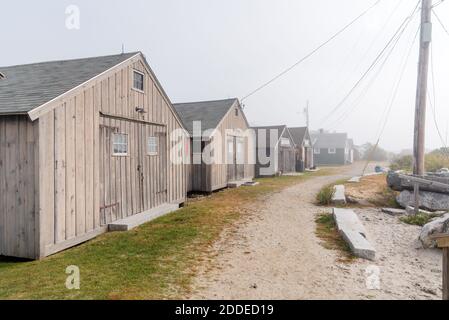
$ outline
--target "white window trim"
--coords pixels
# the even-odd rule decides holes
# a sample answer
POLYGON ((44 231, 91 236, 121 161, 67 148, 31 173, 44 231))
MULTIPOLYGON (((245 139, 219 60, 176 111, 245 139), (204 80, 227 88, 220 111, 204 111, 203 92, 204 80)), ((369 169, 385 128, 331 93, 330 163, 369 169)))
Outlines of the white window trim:
POLYGON ((149 136, 147 140, 147 155, 152 156, 157 156, 159 153, 159 140, 157 136, 149 136), (155 152, 151 152, 149 146, 150 138, 155 138, 156 140, 156 150, 155 152))
POLYGON ((131 89, 140 93, 145 93, 144 90, 138 89, 140 88, 135 88, 134 85, 134 73, 137 73, 142 75, 143 77, 143 86, 145 89, 145 74, 142 72, 135 69, 133 69, 132 80, 132 85, 131 89))
POLYGON ((336 154, 336 148, 328 148, 328 154, 336 154))
POLYGON ((321 153, 321 149, 319 148, 314 148, 314 154, 320 154, 321 153))
POLYGON ((129 139, 129 135, 125 133, 113 133, 113 137, 116 135, 122 135, 126 136, 126 142, 127 150, 128 152, 124 153, 115 153, 114 151, 114 147, 115 143, 114 142, 114 138, 112 138, 112 156, 117 157, 127 157, 129 154, 129 139))

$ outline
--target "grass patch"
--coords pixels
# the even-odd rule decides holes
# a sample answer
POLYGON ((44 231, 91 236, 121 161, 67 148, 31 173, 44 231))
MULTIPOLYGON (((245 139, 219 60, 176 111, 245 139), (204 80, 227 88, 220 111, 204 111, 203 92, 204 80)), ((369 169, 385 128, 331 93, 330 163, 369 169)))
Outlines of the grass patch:
POLYGON ((329 185, 325 186, 320 190, 316 196, 316 200, 319 205, 321 205, 326 206, 331 204, 332 203, 332 199, 335 193, 335 190, 333 185, 329 185))
POLYGON ((340 261, 343 262, 350 262, 355 259, 351 251, 349 246, 343 239, 339 233, 334 219, 332 214, 322 213, 317 216, 315 220, 316 224, 316 229, 315 233, 317 237, 321 240, 321 245, 325 248, 329 250, 334 250, 339 252, 341 256, 340 261))
POLYGON ((420 213, 416 215, 410 215, 399 218, 401 219, 399 220, 407 224, 412 225, 423 226, 430 222, 430 221, 435 218, 440 216, 439 215, 433 214, 420 213))
POLYGON ((208 251, 224 229, 231 225, 248 212, 246 208, 263 197, 304 181, 310 177, 329 174, 329 170, 322 170, 316 173, 310 173, 297 177, 263 178, 259 186, 225 190, 207 198, 188 201, 185 207, 175 212, 143 225, 131 231, 122 233, 106 233, 89 242, 39 261, 26 262, 0 258, 0 299, 169 299, 182 297, 189 292, 191 281, 199 265, 210 258, 208 251), (71 290, 65 288, 66 275, 64 270, 71 265, 79 266, 81 277, 81 290, 71 290))
POLYGON ((347 179, 340 179, 331 184, 325 186, 320 189, 316 196, 316 201, 318 205, 327 206, 331 205, 332 203, 332 199, 335 193, 335 191, 334 186, 343 184, 347 182, 347 179))

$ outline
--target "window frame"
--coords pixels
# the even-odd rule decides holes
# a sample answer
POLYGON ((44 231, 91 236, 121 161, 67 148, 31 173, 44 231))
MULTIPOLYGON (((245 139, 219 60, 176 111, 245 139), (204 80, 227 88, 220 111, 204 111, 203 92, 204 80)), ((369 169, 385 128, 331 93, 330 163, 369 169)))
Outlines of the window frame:
POLYGON ((145 83, 145 74, 143 72, 133 69, 133 75, 132 80, 133 78, 132 90, 134 90, 141 93, 144 93, 145 83), (135 87, 136 82, 135 79, 135 75, 138 74, 142 76, 142 89, 138 88, 135 87))
POLYGON ((336 148, 328 148, 328 154, 336 154, 336 148))
POLYGON ((125 157, 129 156, 129 136, 127 133, 115 132, 113 133, 112 134, 112 156, 115 157, 125 157), (125 145, 126 147, 126 153, 121 153, 115 152, 115 146, 118 145, 125 145), (126 143, 118 143, 115 141, 115 137, 117 136, 125 136, 126 140, 125 138, 126 143))
POLYGON ((318 154, 317 155, 321 154, 321 149, 319 148, 314 148, 314 154, 318 154))
POLYGON ((150 156, 158 156, 159 154, 159 146, 160 144, 159 137, 155 135, 153 136, 148 136, 147 141, 147 155, 150 156), (156 151, 151 151, 150 148, 150 139, 154 139, 155 143, 156 151))

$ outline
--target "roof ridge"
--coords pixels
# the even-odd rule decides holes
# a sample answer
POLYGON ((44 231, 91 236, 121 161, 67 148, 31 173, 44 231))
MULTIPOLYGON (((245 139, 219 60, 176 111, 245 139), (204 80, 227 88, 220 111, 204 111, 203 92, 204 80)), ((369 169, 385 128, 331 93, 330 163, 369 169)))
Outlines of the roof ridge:
POLYGON ((100 56, 94 56, 82 58, 77 58, 61 60, 53 60, 37 62, 22 64, 13 65, 5 66, 0 66, 0 69, 4 68, 8 68, 24 66, 29 66, 45 64, 49 63, 68 62, 73 62, 82 60, 86 60, 99 58, 103 58, 114 57, 124 55, 136 55, 140 53, 140 54, 143 52, 139 51, 135 51, 137 52, 129 52, 117 54, 100 56))
POLYGON ((173 105, 184 105, 191 104, 208 103, 217 102, 230 101, 234 101, 239 99, 237 98, 231 98, 227 99, 211 100, 196 101, 188 102, 173 103, 173 105))

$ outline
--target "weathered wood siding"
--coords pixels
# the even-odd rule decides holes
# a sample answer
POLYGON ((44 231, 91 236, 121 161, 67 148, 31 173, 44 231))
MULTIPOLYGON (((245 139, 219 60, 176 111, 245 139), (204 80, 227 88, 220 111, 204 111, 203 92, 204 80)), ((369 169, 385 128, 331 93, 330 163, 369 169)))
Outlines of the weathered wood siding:
POLYGON ((38 235, 37 231, 38 223, 37 209, 39 205, 38 190, 37 186, 39 171, 37 155, 38 141, 37 122, 33 123, 26 116, 11 116, 7 117, 0 117, 0 255, 28 258, 34 258, 38 255, 37 240, 38 235))
MULTIPOLYGON (((249 141, 250 137, 245 137, 244 135, 249 128, 243 114, 243 110, 236 105, 234 105, 217 128, 218 133, 213 136, 214 140, 221 138, 221 154, 222 164, 215 164, 208 166, 209 167, 202 170, 206 172, 205 176, 207 182, 205 191, 213 191, 227 186, 228 182, 228 166, 225 162, 226 158, 227 138, 228 138, 226 130, 240 130, 242 131, 235 136, 244 137, 243 141, 244 157, 244 179, 250 179, 254 178, 255 172, 255 164, 249 164, 250 156, 250 147, 256 144, 249 141), (238 109, 238 115, 234 114, 236 109, 238 109)), ((217 149, 215 154, 218 155, 217 149)))
POLYGON ((174 130, 182 128, 157 81, 145 66, 145 62, 140 58, 136 58, 122 68, 113 70, 101 78, 61 100, 55 101, 55 108, 39 117, 40 203, 40 227, 41 231, 40 256, 45 256, 89 239, 106 231, 106 224, 114 220, 144 211, 166 202, 183 202, 186 194, 186 179, 185 166, 181 163, 172 163, 171 157, 183 155, 186 136, 181 134, 180 141, 171 141, 171 134, 174 130), (143 185, 135 169, 139 165, 133 155, 138 151, 146 151, 147 142, 145 138, 148 134, 156 132, 156 127, 142 124, 145 122, 152 122, 160 124, 157 128, 162 128, 167 135, 160 149, 164 154, 156 157, 143 156, 142 171, 143 185), (101 131, 106 125, 129 135, 130 157, 112 157, 111 145, 105 145, 101 131), (139 71, 145 74, 144 93, 133 89, 133 70, 139 71), (143 108, 143 113, 136 112, 136 107, 143 108), (143 137, 138 141, 138 135, 143 137))

